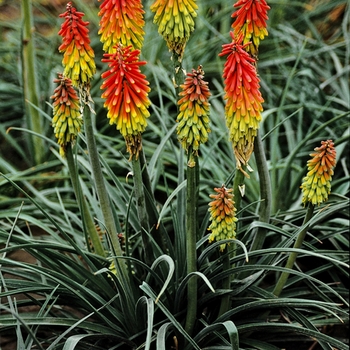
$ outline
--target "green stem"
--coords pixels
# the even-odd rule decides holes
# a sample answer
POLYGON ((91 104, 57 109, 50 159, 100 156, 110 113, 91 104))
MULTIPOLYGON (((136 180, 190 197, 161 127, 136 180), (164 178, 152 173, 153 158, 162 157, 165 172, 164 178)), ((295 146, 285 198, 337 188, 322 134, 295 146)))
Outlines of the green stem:
MULTIPOLYGON (((294 244, 293 248, 297 249, 301 247, 305 238, 309 225, 305 225, 309 222, 313 215, 314 209, 314 205, 310 203, 308 204, 306 215, 303 224, 304 228, 299 234, 294 244)), ((289 272, 282 272, 273 291, 273 294, 278 297, 279 297, 285 285, 290 274, 289 272)), ((289 257, 285 266, 286 269, 288 269, 292 270, 298 254, 297 252, 293 252, 291 253, 290 253, 289 257)))
POLYGON ((141 237, 142 237, 145 260, 148 265, 152 264, 152 249, 148 235, 150 231, 148 217, 146 209, 146 204, 142 178, 142 173, 139 156, 137 160, 133 158, 132 163, 133 168, 134 186, 134 190, 136 199, 136 203, 138 214, 138 216, 141 228, 141 237))
POLYGON ((83 227, 87 246, 90 248, 89 239, 91 240, 92 247, 94 252, 100 256, 105 257, 106 255, 104 250, 92 216, 87 204, 86 198, 82 194, 82 190, 79 181, 73 156, 72 147, 70 143, 66 150, 66 155, 67 163, 74 192, 75 192, 75 196, 78 202, 83 224, 83 227))
MULTIPOLYGON (((259 131, 254 144, 254 151, 258 172, 259 173, 260 195, 261 200, 259 210, 259 220, 262 222, 269 223, 270 219, 271 205, 272 200, 271 187, 271 183, 266 158, 262 141, 259 131)), ((261 249, 266 237, 267 231, 265 228, 260 228, 256 231, 252 244, 250 251, 261 249)), ((252 260, 251 263, 255 263, 252 260)))
POLYGON ((161 222, 158 229, 154 229, 158 221, 158 213, 155 207, 155 200, 148 171, 145 156, 142 148, 139 155, 140 163, 142 174, 142 180, 144 187, 145 200, 146 204, 145 204, 148 216, 149 226, 153 236, 155 240, 162 250, 163 253, 165 254, 168 250, 164 237, 165 237, 165 233, 163 224, 161 222))
MULTIPOLYGON (((231 268, 230 259, 232 256, 233 258, 235 253, 234 246, 235 248, 235 243, 230 244, 226 246, 223 253, 224 255, 223 259, 222 266, 223 271, 227 271, 231 268)), ((230 309, 230 296, 231 295, 227 294, 222 297, 219 310, 218 317, 219 317, 230 309)), ((223 279, 222 285, 222 289, 224 289, 229 290, 231 286, 232 275, 229 275, 223 279)))
MULTIPOLYGON (((38 134, 43 134, 40 115, 39 111, 34 106, 39 106, 39 99, 38 86, 36 77, 35 60, 35 50, 34 41, 32 33, 34 28, 33 23, 31 7, 31 0, 22 0, 23 31, 23 36, 22 40, 23 44, 22 50, 23 82, 25 100, 28 100, 32 105, 25 103, 28 128, 38 134)), ((39 164, 42 161, 45 148, 43 145, 43 140, 33 135, 30 140, 30 146, 35 164, 39 164)))
MULTIPOLYGON (((237 213, 240 210, 242 197, 243 197, 241 193, 242 189, 244 192, 244 184, 245 176, 243 172, 238 169, 236 169, 235 178, 234 176, 233 191, 234 196, 235 208, 237 209, 237 213)), ((243 170, 245 170, 244 167, 243 170)))
MULTIPOLYGON (((193 154, 192 146, 188 151, 187 178, 187 192, 186 215, 186 247, 187 269, 187 274, 197 271, 197 257, 196 250, 197 232, 198 204, 198 196, 199 192, 198 183, 198 170, 199 172, 198 156, 193 154)), ((188 302, 187 307, 187 312, 185 328, 188 334, 192 334, 196 319, 197 309, 197 277, 193 276, 188 280, 187 298, 188 302)))
MULTIPOLYGON (((109 197, 107 192, 96 145, 94 132, 92 122, 91 113, 89 109, 85 107, 84 114, 84 121, 86 137, 87 146, 94 179, 95 185, 101 208, 107 233, 115 255, 119 257, 123 257, 123 252, 121 248, 111 206, 109 197)), ((117 264, 116 260, 116 269, 119 265, 123 276, 127 278, 127 272, 125 263, 117 264)))

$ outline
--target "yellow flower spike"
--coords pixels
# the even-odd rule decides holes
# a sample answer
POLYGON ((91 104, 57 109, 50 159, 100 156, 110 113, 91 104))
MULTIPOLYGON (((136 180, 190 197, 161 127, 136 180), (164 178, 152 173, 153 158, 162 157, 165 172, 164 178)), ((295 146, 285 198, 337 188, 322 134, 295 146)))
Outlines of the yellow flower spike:
POLYGON ((112 53, 114 49, 114 46, 120 43, 124 46, 131 46, 135 49, 141 49, 145 35, 143 28, 145 23, 143 18, 144 12, 141 0, 104 0, 100 6, 100 10, 98 14, 101 18, 100 23, 100 29, 98 33, 102 35, 100 39, 103 44, 103 49, 105 52, 112 53))
POLYGON ((321 141, 321 146, 314 148, 315 152, 309 155, 313 158, 307 161, 308 173, 304 178, 301 187, 303 195, 302 202, 304 205, 309 202, 315 205, 319 205, 327 200, 331 189, 331 182, 334 172, 334 168, 336 164, 336 152, 333 140, 321 141))
POLYGON ((182 146, 187 151, 191 146, 194 152, 198 152, 201 143, 205 143, 208 138, 208 132, 210 132, 209 123, 209 109, 210 105, 208 101, 211 94, 208 87, 208 83, 204 81, 204 72, 201 65, 195 70, 194 68, 191 73, 187 73, 187 74, 184 84, 180 86, 182 90, 179 94, 181 98, 178 102, 179 108, 179 112, 177 119, 178 124, 177 129, 178 139, 182 146))
MULTIPOLYGON (((236 236, 236 223, 238 220, 235 215, 236 209, 234 205, 232 189, 227 189, 224 185, 220 188, 214 188, 216 194, 211 194, 209 198, 214 198, 209 204, 210 219, 211 223, 208 229, 212 232, 209 237, 209 243, 226 239, 234 239, 236 236)), ((220 250, 222 251, 226 248, 226 243, 220 245, 220 250)))
POLYGON ((186 44, 195 26, 194 20, 197 15, 196 11, 198 7, 195 0, 156 0, 150 8, 152 12, 155 12, 154 18, 153 22, 157 24, 159 34, 162 35, 165 40, 170 51, 175 52, 178 56, 181 62, 186 44))
POLYGON ((79 98, 73 86, 71 79, 64 77, 62 74, 58 74, 58 78, 53 82, 59 84, 54 91, 54 93, 51 97, 53 100, 53 116, 52 125, 54 129, 54 132, 60 146, 60 152, 61 156, 65 156, 66 147, 70 143, 74 143, 83 123, 83 121, 80 110, 79 98))
POLYGON ((71 2, 69 2, 66 7, 66 12, 65 12, 59 16, 66 18, 58 34, 62 36, 63 41, 59 48, 59 50, 63 55, 62 63, 64 67, 64 76, 71 79, 74 86, 83 85, 88 86, 96 70, 94 59, 94 52, 90 45, 90 39, 89 39, 87 26, 89 23, 82 20, 84 13, 78 11, 73 7, 71 2))

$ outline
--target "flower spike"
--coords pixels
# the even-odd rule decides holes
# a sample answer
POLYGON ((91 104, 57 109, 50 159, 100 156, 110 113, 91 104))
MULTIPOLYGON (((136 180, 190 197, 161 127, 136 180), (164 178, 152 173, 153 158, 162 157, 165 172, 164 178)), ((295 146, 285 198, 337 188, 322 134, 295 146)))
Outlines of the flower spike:
POLYGON ((81 129, 83 121, 80 108, 79 98, 72 84, 71 79, 65 77, 59 72, 58 77, 53 82, 59 84, 54 91, 54 93, 51 97, 53 100, 53 116, 52 125, 54 129, 54 132, 60 146, 60 151, 61 157, 65 155, 66 148, 69 143, 73 143, 81 129))
POLYGON ((229 129, 230 140, 232 141, 235 156, 238 168, 249 178, 248 174, 243 171, 242 165, 247 165, 254 148, 254 142, 261 118, 262 106, 263 99, 259 90, 259 80, 255 66, 255 60, 245 51, 245 47, 249 44, 242 45, 243 35, 235 39, 234 32, 229 32, 233 40, 230 44, 224 44, 222 51, 218 56, 227 56, 223 73, 225 88, 225 97, 226 103, 225 107, 226 123, 229 129))
POLYGON ((182 59, 186 44, 195 26, 194 20, 197 15, 196 11, 198 7, 195 0, 156 0, 150 8, 155 14, 153 22, 157 24, 159 34, 162 35, 165 40, 170 51, 177 54, 180 62, 182 59))
POLYGON ((144 12, 141 0, 104 0, 100 6, 100 10, 98 14, 101 18, 100 23, 100 29, 98 34, 101 34, 101 41, 103 44, 103 50, 109 53, 113 53, 113 48, 116 44, 120 43, 124 46, 132 45, 133 49, 141 49, 143 43, 144 35, 145 34, 143 28, 145 23, 143 18, 144 12))
POLYGON ((236 18, 232 25, 234 32, 235 37, 239 36, 242 32, 243 36, 243 45, 248 44, 245 50, 255 57, 256 57, 258 53, 258 49, 260 42, 264 37, 268 35, 266 22, 268 18, 267 12, 270 8, 267 4, 265 0, 238 0, 234 5, 234 7, 241 7, 232 14, 233 19, 235 16, 236 18))
POLYGON ((72 81, 74 86, 83 85, 89 85, 90 82, 96 70, 94 59, 94 52, 90 45, 90 39, 89 39, 87 26, 89 23, 82 20, 84 13, 78 11, 73 7, 71 2, 69 2, 66 7, 66 12, 65 12, 59 16, 66 18, 58 34, 62 36, 63 43, 59 47, 59 51, 64 54, 62 63, 64 67, 64 76, 70 78, 72 81))
MULTIPOLYGON (((211 223, 208 229, 212 231, 209 237, 209 243, 213 242, 214 240, 218 241, 226 239, 234 239, 236 236, 236 223, 238 220, 235 215, 236 210, 232 192, 234 189, 227 189, 224 185, 220 188, 213 188, 218 193, 209 195, 213 200, 209 204, 210 219, 211 223)), ((222 251, 226 248, 226 243, 220 245, 220 250, 222 251)))
POLYGON ((203 80, 204 76, 204 72, 201 65, 195 70, 194 68, 191 73, 187 73, 187 77, 183 85, 180 86, 183 90, 178 94, 183 97, 178 101, 179 108, 179 112, 177 119, 178 124, 177 129, 178 138, 185 150, 192 146, 193 151, 197 153, 201 143, 205 143, 208 139, 208 132, 210 132, 209 123, 209 104, 208 99, 211 94, 208 87, 208 83, 203 80))
POLYGON ((334 173, 333 169, 336 164, 336 151, 332 140, 321 141, 321 146, 314 148, 315 152, 309 155, 313 158, 307 161, 308 173, 304 178, 301 186, 303 194, 302 203, 310 202, 314 205, 319 205, 327 200, 331 189, 331 181, 334 173))
POLYGON ((150 92, 149 84, 144 74, 142 74, 139 67, 147 63, 144 61, 139 61, 140 50, 132 50, 132 46, 123 47, 122 43, 115 46, 114 52, 110 54, 105 53, 102 62, 107 62, 110 69, 101 75, 104 80, 101 86, 104 91, 101 97, 106 99, 104 105, 108 110, 107 117, 110 119, 109 124, 116 124, 117 128, 125 138, 127 149, 130 154, 130 158, 137 158, 141 147, 141 134, 145 130, 147 123, 146 119, 150 116, 148 109, 150 102, 148 95, 149 90, 150 92))

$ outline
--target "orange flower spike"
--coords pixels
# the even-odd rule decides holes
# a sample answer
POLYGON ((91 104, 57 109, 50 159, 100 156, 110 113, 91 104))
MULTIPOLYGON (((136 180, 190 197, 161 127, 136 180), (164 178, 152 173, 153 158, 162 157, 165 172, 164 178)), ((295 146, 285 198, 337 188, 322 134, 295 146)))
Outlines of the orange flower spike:
POLYGON ((101 18, 100 23, 100 29, 98 34, 101 34, 101 41, 103 44, 103 50, 109 53, 113 53, 113 47, 120 42, 124 46, 132 45, 133 49, 141 49, 145 35, 143 28, 145 23, 143 18, 144 12, 141 0, 104 0, 100 6, 100 10, 98 14, 101 18))
POLYGON ((88 36, 88 31, 87 26, 89 23, 82 20, 84 13, 78 11, 73 7, 71 2, 69 2, 66 7, 66 12, 58 16, 66 18, 58 34, 62 36, 63 41, 58 50, 63 54, 63 59, 62 63, 64 67, 64 75, 72 80, 74 86, 77 86, 81 84, 88 84, 96 71, 96 68, 94 60, 94 52, 90 45, 90 40, 88 36))
POLYGON ((315 152, 310 154, 312 158, 307 162, 308 172, 304 178, 301 186, 303 194, 302 203, 305 204, 310 201, 314 205, 318 205, 326 201, 331 190, 331 181, 334 173, 333 169, 336 164, 336 151, 332 140, 321 141, 321 146, 314 148, 315 152))
POLYGON ((260 87, 256 69, 254 65, 255 61, 245 50, 245 47, 250 44, 241 45, 243 37, 242 33, 238 38, 235 38, 234 33, 230 32, 233 41, 228 44, 224 44, 222 51, 218 56, 227 56, 223 73, 225 88, 225 97, 226 103, 225 107, 226 123, 229 129, 230 139, 232 142, 238 169, 242 169, 242 165, 247 165, 253 150, 254 142, 261 119, 262 105, 264 101, 259 90, 260 87))
POLYGON ((197 15, 196 11, 198 7, 195 0, 156 0, 150 8, 155 14, 153 22, 157 24, 159 34, 162 35, 165 40, 170 51, 175 52, 178 56, 180 62, 182 59, 186 44, 191 34, 194 30, 195 24, 194 20, 197 15))
POLYGON ((52 125, 54 129, 54 132, 60 146, 60 152, 61 156, 64 156, 67 145, 74 142, 79 132, 80 132, 83 121, 80 110, 79 98, 74 88, 73 87, 71 79, 65 77, 61 74, 58 74, 58 79, 54 79, 54 83, 59 84, 54 91, 54 93, 51 97, 53 100, 53 116, 52 125))
MULTIPOLYGON (((236 223, 238 220, 235 215, 236 209, 234 205, 233 197, 232 193, 233 189, 228 189, 223 186, 220 188, 213 188, 218 194, 211 194, 209 198, 213 198, 213 201, 209 203, 210 219, 211 223, 208 229, 212 231, 209 237, 209 243, 214 241, 218 241, 228 239, 234 239, 236 236, 236 223)), ((220 250, 222 251, 226 248, 226 243, 220 245, 220 250)))
POLYGON ((109 124, 116 124, 117 130, 119 130, 126 140, 129 153, 137 158, 141 145, 141 133, 145 130, 147 123, 146 119, 150 116, 148 109, 150 102, 148 95, 149 90, 150 92, 149 84, 144 74, 141 73, 140 66, 147 63, 144 61, 139 61, 140 50, 132 50, 132 46, 124 47, 120 43, 114 47, 114 52, 110 54, 105 53, 102 62, 107 62, 110 69, 101 75, 103 82, 100 88, 105 90, 101 97, 106 99, 104 105, 108 110, 107 117, 110 119, 109 124))
POLYGON ((208 139, 208 133, 210 132, 209 123, 209 104, 208 100, 211 94, 208 87, 208 83, 204 81, 204 72, 201 65, 195 70, 193 68, 192 73, 188 73, 184 84, 180 86, 182 90, 179 94, 182 98, 178 101, 179 109, 179 113, 176 121, 178 122, 177 131, 179 141, 186 151, 191 145, 194 152, 198 152, 201 143, 205 143, 208 139))
POLYGON ((258 52, 258 48, 261 40, 263 40, 268 34, 266 27, 267 27, 266 21, 268 20, 267 12, 270 8, 267 4, 265 0, 238 0, 234 5, 234 7, 241 7, 232 14, 232 18, 236 17, 235 21, 233 22, 232 27, 234 31, 234 35, 239 36, 242 32, 243 36, 243 43, 245 46, 249 41, 249 45, 245 49, 253 55, 253 56, 257 56, 258 52))

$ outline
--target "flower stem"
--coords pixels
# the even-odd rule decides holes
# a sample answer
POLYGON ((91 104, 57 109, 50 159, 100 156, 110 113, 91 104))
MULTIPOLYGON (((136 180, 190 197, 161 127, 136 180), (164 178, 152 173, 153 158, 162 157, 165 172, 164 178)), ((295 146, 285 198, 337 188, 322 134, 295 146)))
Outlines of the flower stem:
POLYGON ((146 263, 150 265, 153 259, 152 256, 152 250, 148 234, 150 231, 148 217, 146 209, 146 204, 144 191, 143 187, 142 172, 140 162, 140 156, 137 160, 133 158, 132 163, 133 168, 134 184, 134 188, 136 200, 136 204, 138 213, 138 216, 141 228, 141 234, 146 263))
MULTIPOLYGON (((108 194, 106 188, 96 145, 90 109, 86 108, 84 110, 84 121, 87 146, 94 180, 97 194, 99 199, 106 229, 114 254, 118 257, 122 257, 123 253, 118 238, 118 234, 116 228, 108 194)), ((122 263, 115 265, 120 267, 123 277, 127 277, 126 265, 122 263)))
MULTIPOLYGON (((192 147, 190 147, 188 151, 187 176, 187 192, 186 215, 186 250, 187 270, 187 274, 197 271, 197 259, 196 250, 197 233, 198 203, 198 196, 199 192, 198 183, 198 175, 199 171, 198 156, 193 153, 192 147)), ((187 312, 185 328, 188 334, 192 334, 196 319, 197 309, 197 279, 195 275, 188 280, 187 297, 188 302, 187 307, 187 312)))
MULTIPOLYGON (((33 23, 31 7, 31 0, 22 0, 23 32, 23 36, 22 41, 23 45, 22 52, 22 62, 24 94, 25 99, 32 103, 31 104, 25 103, 26 109, 27 123, 29 128, 37 134, 43 134, 40 113, 34 106, 39 106, 39 101, 38 86, 36 76, 34 46, 34 39, 32 34, 33 30, 33 23)), ((31 138, 30 147, 32 152, 32 156, 35 163, 38 164, 42 161, 45 148, 43 145, 43 140, 33 135, 31 138)))
MULTIPOLYGON (((254 152, 258 171, 259 175, 260 191, 260 195, 261 201, 259 209, 259 220, 262 222, 269 223, 270 219, 271 205, 272 200, 271 187, 270 177, 265 154, 261 138, 258 131, 254 144, 254 152)), ((250 251, 261 249, 266 237, 267 231, 265 228, 260 228, 256 231, 252 244, 250 251)), ((251 263, 255 263, 252 259, 251 263)))
MULTIPOLYGON (((305 225, 309 222, 313 215, 314 209, 314 205, 311 203, 309 203, 307 209, 303 224, 304 228, 299 234, 294 244, 293 248, 297 249, 301 247, 305 238, 309 225, 305 225)), ((282 272, 273 291, 273 294, 278 297, 279 297, 286 283, 290 273, 288 272, 282 272)), ((285 266, 285 268, 292 270, 298 254, 297 252, 294 252, 290 253, 289 257, 285 266)))
POLYGON ((168 250, 164 237, 165 237, 165 233, 163 224, 161 223, 157 229, 155 229, 156 224, 158 221, 158 212, 154 206, 156 202, 154 196, 150 179, 147 167, 147 165, 144 153, 143 148, 142 148, 139 155, 140 163, 142 174, 142 181, 144 186, 145 202, 145 206, 147 211, 148 217, 149 227, 156 242, 161 248, 165 254, 168 250))
POLYGON ((66 149, 66 155, 67 163, 73 188, 75 193, 75 196, 78 202, 83 224, 83 225, 87 247, 90 248, 89 241, 90 238, 92 246, 92 251, 100 256, 105 257, 106 255, 104 250, 92 216, 87 204, 85 196, 82 195, 82 190, 79 181, 75 163, 73 157, 72 146, 73 145, 69 144, 66 149))

